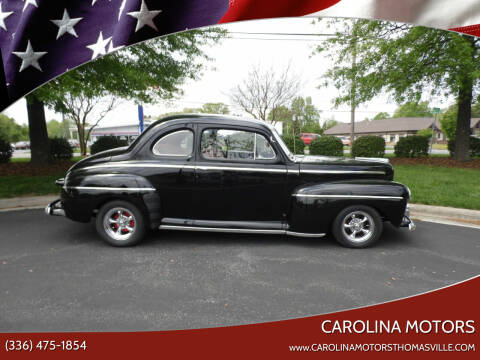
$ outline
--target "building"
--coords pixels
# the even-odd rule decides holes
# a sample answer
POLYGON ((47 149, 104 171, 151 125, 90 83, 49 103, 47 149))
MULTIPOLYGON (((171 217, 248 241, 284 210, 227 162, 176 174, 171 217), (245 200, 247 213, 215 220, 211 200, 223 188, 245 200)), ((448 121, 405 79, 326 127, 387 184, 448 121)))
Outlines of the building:
MULTIPOLYGON (((382 136, 387 144, 394 144, 398 141, 400 137, 404 137, 417 134, 419 130, 428 129, 433 129, 434 135, 434 143, 446 143, 447 139, 445 135, 441 130, 438 119, 435 123, 434 118, 395 118, 391 119, 377 120, 355 122, 355 136, 369 135, 382 136)), ((342 136, 350 137, 350 123, 341 123, 325 131, 325 135, 342 136)), ((471 119, 471 128, 473 134, 480 134, 480 118, 471 119)))
MULTIPOLYGON (((140 133, 139 126, 138 122, 130 125, 123 125, 104 127, 96 127, 91 131, 90 135, 89 144, 94 143, 99 137, 106 136, 114 136, 118 137, 123 140, 127 140, 129 144, 134 141, 136 137, 138 137, 140 133)), ((70 136, 74 139, 78 139, 76 127, 70 129, 70 136)), ((150 122, 144 122, 144 130, 152 123, 150 122)))

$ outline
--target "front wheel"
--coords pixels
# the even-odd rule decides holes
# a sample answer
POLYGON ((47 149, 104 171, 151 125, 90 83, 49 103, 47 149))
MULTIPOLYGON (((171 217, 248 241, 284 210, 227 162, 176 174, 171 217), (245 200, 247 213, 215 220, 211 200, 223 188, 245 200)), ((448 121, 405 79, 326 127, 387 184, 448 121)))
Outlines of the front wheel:
POLYGON ((377 211, 369 206, 358 205, 356 206, 351 206, 346 208, 339 213, 332 224, 332 233, 337 241, 344 246, 352 248, 362 248, 370 246, 376 242, 380 238, 383 228, 383 223, 381 218, 377 211))
POLYGON ((111 201, 103 206, 99 211, 96 218, 96 229, 102 239, 111 245, 119 247, 131 246, 136 244, 144 238, 146 231, 144 218, 142 213, 137 207, 130 203, 125 201, 111 201))

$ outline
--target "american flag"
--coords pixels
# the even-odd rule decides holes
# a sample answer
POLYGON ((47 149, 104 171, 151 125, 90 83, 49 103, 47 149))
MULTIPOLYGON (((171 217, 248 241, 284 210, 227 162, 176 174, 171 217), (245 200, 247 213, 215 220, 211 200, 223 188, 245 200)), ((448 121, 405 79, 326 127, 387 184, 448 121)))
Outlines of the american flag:
POLYGON ((217 23, 228 9, 228 0, 170 0, 157 1, 153 0, 0 0, 0 48, 4 71, 0 79, 1 110, 7 106, 42 84, 72 68, 109 53, 121 47, 166 34, 217 23))
MULTIPOLYGON (((455 19, 455 14, 480 15, 479 0, 463 0, 460 7, 458 2, 446 0, 292 0, 0 0, 0 111, 37 87, 70 69, 109 53, 119 48, 162 35, 189 29, 220 23, 249 19, 313 14, 350 17, 379 18, 379 7, 387 10, 380 18, 404 21, 397 8, 401 5, 407 10, 417 7, 416 18, 408 22, 432 25, 426 20, 430 14, 435 18, 435 1, 442 1, 443 14, 447 10, 450 18, 455 19), (389 2, 397 6, 385 6, 389 2)), ((480 25, 458 28, 454 30, 480 35, 480 25)), ((480 21, 457 24, 462 26, 480 23, 480 21)))

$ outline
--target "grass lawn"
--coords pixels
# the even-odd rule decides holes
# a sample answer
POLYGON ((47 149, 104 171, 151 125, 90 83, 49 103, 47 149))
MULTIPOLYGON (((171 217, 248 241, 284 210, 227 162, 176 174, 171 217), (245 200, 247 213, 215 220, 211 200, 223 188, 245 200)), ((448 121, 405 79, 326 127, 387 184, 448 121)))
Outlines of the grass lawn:
POLYGON ((472 169, 454 168, 423 165, 394 165, 395 172, 395 176, 394 180, 407 185, 411 190, 412 194, 412 198, 411 202, 414 203, 480 210, 480 170, 472 169))
MULTIPOLYGON (((10 162, 15 163, 26 163, 30 162, 30 158, 11 158, 10 162)), ((86 156, 73 156, 71 160, 76 162, 84 158, 86 156)))
POLYGON ((64 172, 52 175, 32 176, 4 176, 0 178, 0 198, 8 198, 22 196, 29 196, 53 194, 60 194, 60 187, 55 184, 55 180, 65 176, 64 172))

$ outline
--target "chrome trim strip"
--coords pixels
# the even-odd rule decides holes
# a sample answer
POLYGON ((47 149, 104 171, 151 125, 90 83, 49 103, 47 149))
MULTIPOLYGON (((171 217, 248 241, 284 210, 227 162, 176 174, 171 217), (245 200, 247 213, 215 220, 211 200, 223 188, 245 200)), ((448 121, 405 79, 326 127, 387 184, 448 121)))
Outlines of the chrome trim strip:
POLYGON ((303 174, 303 173, 310 174, 374 174, 385 175, 385 171, 341 170, 293 170, 269 168, 242 167, 222 166, 213 166, 170 164, 153 164, 149 163, 137 164, 117 162, 115 163, 109 163, 84 167, 79 169, 80 170, 99 168, 112 168, 110 167, 119 168, 125 167, 136 168, 140 167, 147 168, 147 167, 154 168, 163 168, 186 169, 213 170, 241 171, 256 172, 284 173, 293 172, 303 174))
POLYGON ((189 231, 212 232, 234 233, 257 234, 268 234, 287 235, 301 237, 322 237, 326 235, 323 233, 318 234, 302 233, 283 230, 269 229, 247 229, 225 228, 203 227, 188 226, 170 225, 160 225, 158 229, 165 230, 180 230, 189 231))
POLYGON ((297 197, 301 197, 322 198, 338 198, 359 199, 374 199, 393 200, 401 200, 405 199, 403 197, 393 196, 386 196, 364 195, 324 195, 304 194, 292 194, 292 196, 297 197))
POLYGON ((97 165, 88 166, 83 168, 80 168, 79 170, 99 168, 103 168, 103 167, 107 168, 111 167, 118 168, 125 167, 136 168, 140 167, 163 168, 190 168, 192 169, 196 167, 192 165, 169 164, 136 164, 128 163, 116 162, 114 163, 108 163, 97 165))
POLYGON ((160 225, 158 229, 169 230, 180 230, 191 231, 214 232, 237 233, 246 233, 269 234, 285 234, 285 230, 278 230, 274 229, 270 230, 266 229, 241 229, 227 228, 205 227, 186 226, 168 225, 160 225))
POLYGON ((314 234, 312 233, 303 233, 288 231, 286 231, 286 235, 300 237, 306 237, 310 238, 317 237, 323 237, 327 234, 323 233, 314 234))
POLYGON ((358 170, 360 171, 352 170, 310 170, 306 169, 308 170, 300 170, 301 173, 314 174, 374 174, 385 175, 385 171, 368 171, 358 170))
POLYGON ((157 191, 153 188, 129 188, 109 187, 98 187, 78 186, 68 186, 67 189, 86 190, 96 190, 117 191, 157 191))
POLYGON ((204 170, 218 170, 237 171, 256 172, 254 171, 262 172, 281 173, 285 173, 288 171, 285 169, 277 169, 273 168, 271 169, 261 168, 239 167, 232 167, 212 166, 196 166, 195 169, 204 170))

